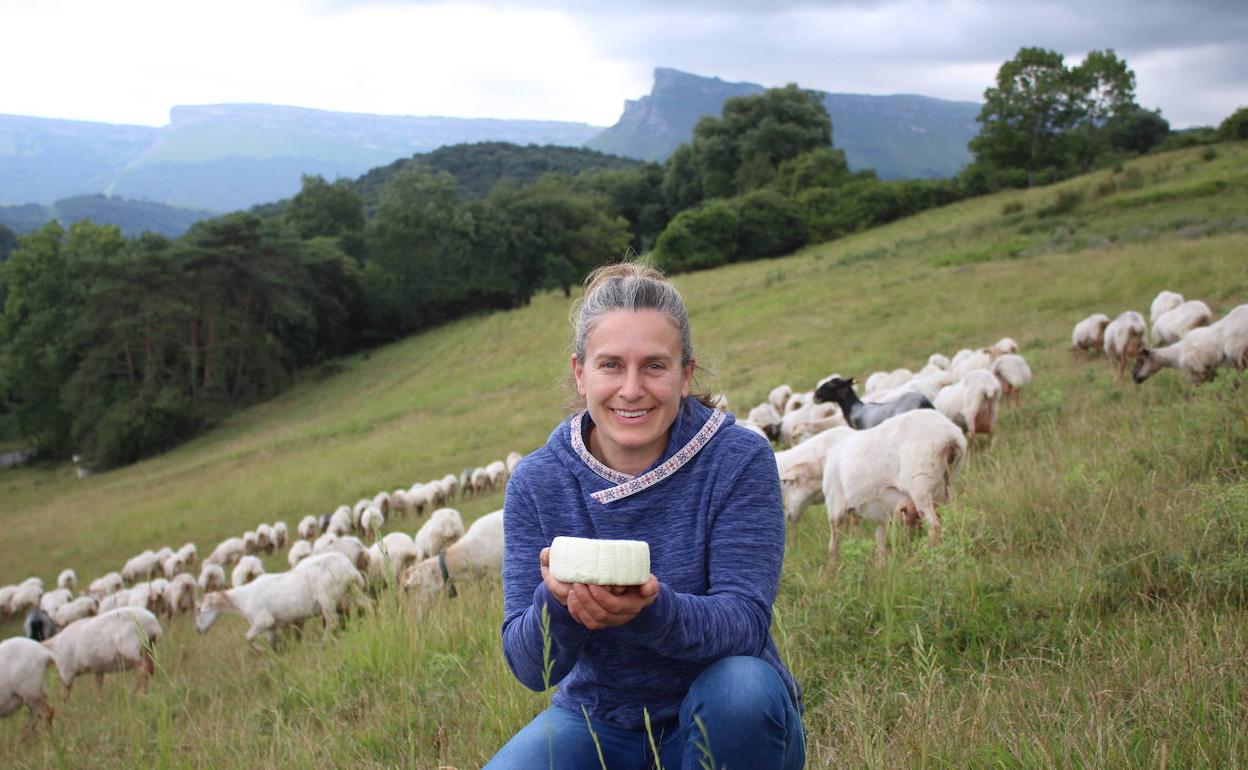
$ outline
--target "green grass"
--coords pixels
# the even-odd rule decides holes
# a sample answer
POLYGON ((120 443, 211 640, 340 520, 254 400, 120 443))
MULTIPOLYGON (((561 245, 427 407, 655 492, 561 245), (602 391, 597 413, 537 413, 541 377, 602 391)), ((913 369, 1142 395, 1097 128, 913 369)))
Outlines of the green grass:
MULTIPOLYGON (((1197 390, 1168 370, 1139 387, 1115 383, 1107 362, 1074 360, 1067 351, 1072 324, 1092 312, 1144 311, 1163 287, 1206 300, 1219 314, 1248 297, 1248 208, 1248 146, 1238 144, 1158 155, 1052 187, 967 201, 783 258, 678 277, 690 309, 702 389, 727 393, 732 409, 743 413, 782 381, 804 389, 832 370, 861 377, 876 369, 922 366, 929 354, 989 344, 1005 334, 1019 341, 1036 377, 1018 405, 1004 409, 994 443, 974 451, 944 512, 945 539, 936 549, 895 532, 887 566, 871 567, 871 531, 857 528, 842 541, 842 570, 833 583, 820 578, 828 534, 822 506, 791 527, 772 633, 805 692, 809 767, 1234 767, 1248 762, 1244 681, 1248 676, 1248 376, 1227 376, 1197 390)), ((73 565, 84 582, 144 549, 195 541, 202 549, 264 521, 298 517, 539 446, 562 414, 568 331, 566 299, 546 294, 522 310, 468 319, 342 363, 341 372, 308 381, 163 457, 77 482, 69 466, 50 465, 0 472, 0 585, 73 565)), ((245 647, 242 622, 228 617, 201 638, 185 618, 168 623, 151 692, 134 696, 129 675, 111 676, 101 692, 82 681, 67 704, 55 695, 56 729, 22 747, 15 744, 24 716, 0 722, 0 767, 478 766, 549 700, 516 684, 500 653, 501 586, 495 581, 464 586, 458 599, 411 607, 386 594, 373 615, 353 618, 329 643, 314 635, 263 655, 245 647)), ((461 505, 468 520, 501 506, 497 494, 461 505)))

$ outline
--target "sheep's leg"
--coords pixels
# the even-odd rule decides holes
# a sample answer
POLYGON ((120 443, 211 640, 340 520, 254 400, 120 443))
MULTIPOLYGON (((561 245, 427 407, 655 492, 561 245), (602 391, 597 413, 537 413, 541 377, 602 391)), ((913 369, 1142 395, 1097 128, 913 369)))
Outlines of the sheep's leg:
POLYGON ((847 513, 844 508, 836 509, 829 505, 828 518, 830 526, 830 536, 825 570, 825 574, 835 574, 839 565, 839 550, 840 526, 847 513))
POLYGON ((875 564, 877 568, 885 566, 887 559, 887 531, 888 521, 877 523, 876 532, 876 537, 875 564))
POLYGON ((45 697, 22 699, 29 712, 29 717, 19 736, 19 742, 24 742, 29 735, 37 728, 37 720, 42 720, 50 729, 52 724, 53 710, 45 697))
POLYGON ((141 655, 140 659, 136 667, 137 669, 136 692, 141 693, 145 693, 148 688, 150 680, 154 673, 154 661, 146 650, 141 655))
POLYGON ((921 501, 917 500, 915 502, 921 514, 927 523, 929 528, 929 545, 934 546, 939 544, 941 536, 941 522, 937 508, 934 502, 930 497, 921 501))
POLYGON ((101 672, 97 672, 95 675, 95 679, 97 691, 98 692, 102 691, 104 683, 104 674, 101 672))

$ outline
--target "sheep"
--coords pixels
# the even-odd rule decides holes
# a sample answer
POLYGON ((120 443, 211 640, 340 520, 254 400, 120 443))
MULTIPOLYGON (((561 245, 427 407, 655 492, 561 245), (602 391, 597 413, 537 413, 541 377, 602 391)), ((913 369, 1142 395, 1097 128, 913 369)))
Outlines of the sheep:
POLYGON ((273 547, 272 529, 270 525, 266 523, 260 523, 255 530, 257 539, 256 550, 257 553, 272 553, 273 547))
POLYGON ((375 540, 385 523, 385 517, 381 509, 374 506, 370 506, 364 512, 361 518, 360 529, 363 535, 370 540, 375 540))
POLYGON ((846 379, 834 376, 821 382, 815 392, 815 399, 817 403, 834 402, 838 404, 849 425, 855 429, 860 430, 872 427, 896 415, 915 409, 933 409, 932 403, 920 393, 912 392, 903 393, 895 399, 886 403, 862 402, 854 391, 852 378, 846 379))
POLYGON ((161 572, 167 578, 171 578, 184 571, 185 564, 182 558, 178 553, 177 552, 165 559, 161 566, 161 572))
POLYGON ((975 351, 966 356, 959 362, 954 364, 951 371, 957 380, 962 380, 970 372, 978 369, 989 370, 995 357, 986 349, 975 351))
POLYGON ((288 551, 287 558, 288 563, 291 568, 295 567, 301 560, 311 555, 313 551, 312 543, 307 540, 301 540, 295 542, 288 551))
POLYGON ((864 394, 871 394, 880 389, 883 383, 889 376, 889 372, 881 371, 874 371, 865 380, 862 388, 864 394))
POLYGON ((121 570, 121 574, 126 584, 132 585, 142 580, 149 580, 159 567, 160 559, 156 553, 150 550, 145 551, 127 561, 121 570))
POLYGON ((194 578, 186 573, 181 573, 169 582, 163 593, 163 604, 167 613, 171 616, 190 612, 195 609, 196 591, 196 583, 194 578))
POLYGON ((90 595, 83 595, 60 607, 52 615, 52 619, 58 628, 63 628, 76 621, 96 614, 99 606, 99 601, 90 595))
POLYGON ((220 543, 206 559, 206 563, 227 566, 237 563, 240 558, 247 553, 245 538, 231 537, 220 543))
POLYGON ((421 557, 412 537, 402 532, 394 532, 387 535, 369 548, 369 561, 367 576, 372 583, 381 580, 393 582, 421 557))
POLYGON ((195 544, 188 542, 183 545, 176 553, 183 561, 184 568, 193 566, 197 563, 198 557, 198 551, 195 544))
POLYGON ((1093 356, 1097 355, 1102 348, 1105 328, 1110 322, 1108 316, 1102 313, 1097 313, 1084 318, 1076 324, 1072 332, 1072 343, 1071 348, 1072 354, 1082 353, 1089 353, 1093 356))
MULTIPOLYGON (((417 483, 408 489, 408 499, 409 511, 417 517, 422 516, 430 506, 430 496, 426 493, 425 484, 417 483)), ((483 485, 487 477, 483 469, 478 468, 471 471, 468 484, 462 487, 464 494, 469 492, 476 493, 482 490, 477 487, 479 479, 483 485), (478 471, 481 472, 478 478, 478 471)))
POLYGON ((18 586, 15 591, 10 597, 7 610, 11 615, 18 616, 38 607, 41 598, 44 592, 42 582, 34 582, 28 579, 18 586))
POLYGON ((0 586, 0 619, 4 618, 10 614, 10 605, 12 597, 18 590, 20 586, 14 585, 0 586))
MULTIPOLYGON (((377 508, 386 516, 390 515, 392 508, 392 504, 389 492, 381 491, 372 498, 370 505, 377 508)), ((454 482, 454 477, 452 476, 452 482, 454 482)))
POLYGON ((957 366, 968 357, 975 352, 970 349, 964 348, 956 351, 950 363, 950 368, 951 370, 957 366))
POLYGON ((23 635, 32 640, 40 642, 53 636, 58 630, 57 626, 50 614, 42 609, 35 609, 26 616, 23 623, 23 635))
POLYGON ((431 507, 435 508, 442 506, 446 499, 446 491, 440 482, 440 478, 436 480, 431 480, 424 484, 424 490, 431 507))
MULTIPOLYGON (((136 589, 127 588, 123 588, 100 599, 97 606, 97 613, 104 612, 118 608, 131 606, 131 601, 132 595, 136 589)), ((148 594, 144 591, 141 595, 141 606, 145 606, 147 602, 148 594)))
POLYGON ((961 381, 939 392, 935 406, 937 410, 973 438, 978 434, 990 434, 995 424, 999 399, 1001 394, 1001 386, 996 377, 984 370, 972 370, 961 381))
POLYGON ((45 690, 45 676, 47 669, 55 664, 52 653, 39 642, 28 638, 14 637, 0 642, 0 717, 6 717, 24 705, 29 710, 29 719, 19 735, 19 740, 24 740, 41 718, 50 730, 54 714, 45 690))
POLYGON ((520 453, 515 451, 508 452, 505 462, 508 478, 514 473, 515 469, 523 458, 525 456, 520 453))
POLYGON ((932 366, 946 371, 950 370, 952 365, 950 359, 942 354, 938 353, 934 353, 928 357, 927 366, 932 366))
POLYGON ((499 489, 504 485, 508 478, 505 464, 502 460, 496 460, 486 465, 486 471, 489 475, 491 489, 499 489))
POLYGON ((465 532, 461 514, 454 508, 441 508, 431 513, 430 517, 415 535, 413 541, 417 559, 424 559, 434 555, 463 536, 465 532))
POLYGON ((340 506, 331 516, 328 527, 324 531, 328 534, 332 534, 336 536, 343 536, 349 534, 353 529, 355 525, 355 519, 353 511, 346 506, 340 506))
POLYGON ((111 572, 92 581, 88 586, 87 593, 99 599, 116 592, 124 587, 124 580, 119 572, 111 572))
POLYGON ((763 428, 746 420, 737 420, 735 424, 740 427, 756 434, 766 440, 770 441, 770 438, 763 428))
MULTIPOLYGON (((415 591, 420 598, 428 598, 446 588, 448 583, 474 580, 489 574, 501 574, 503 547, 503 511, 498 510, 481 517, 472 524, 461 538, 440 552, 409 568, 403 578, 402 583, 405 591, 415 591), (445 565, 447 577, 443 577, 442 565, 445 565)), ((455 592, 452 584, 450 591, 452 597, 455 592)))
POLYGON ((1105 328, 1103 347, 1112 364, 1116 366, 1117 379, 1121 380, 1129 359, 1134 359, 1144 347, 1145 326, 1143 317, 1136 311, 1124 311, 1105 328))
POLYGON ((201 593, 206 593, 226 588, 226 580, 224 570, 221 565, 213 563, 205 563, 202 567, 197 583, 201 593))
POLYGON ((154 614, 140 607, 125 607, 111 610, 72 624, 42 643, 52 654, 67 696, 71 690, 73 681, 79 674, 95 673, 97 685, 102 686, 104 673, 138 668, 137 691, 145 691, 154 670, 154 647, 164 632, 154 614))
MULTIPOLYGON (((454 499, 458 495, 460 490, 458 477, 454 474, 448 473, 441 480, 441 484, 446 494, 448 500, 454 499)), ((513 451, 508 457, 509 460, 512 455, 516 455, 513 451)), ((384 509, 382 513, 387 513, 384 509)), ((516 463, 519 456, 517 455, 516 463)))
POLYGON ((822 475, 828 447, 840 435, 832 430, 827 430, 805 440, 793 447, 776 453, 777 468, 781 484, 783 507, 787 521, 797 523, 806 508, 823 501, 822 488, 822 475))
POLYGON ((76 572, 72 569, 65 569, 58 575, 57 582, 57 587, 63 589, 76 590, 78 582, 76 572))
POLYGON ((793 394, 793 389, 787 384, 783 384, 773 388, 768 394, 767 401, 778 413, 783 413, 787 400, 793 394))
POLYGON ((1248 370, 1248 304, 1243 304, 1234 308, 1215 324, 1220 329, 1223 345, 1223 352, 1224 362, 1239 371, 1248 370))
POLYGON ((72 592, 66 588, 59 588, 42 594, 39 600, 38 607, 44 611, 52 614, 57 609, 72 600, 73 596, 72 592))
POLYGON ((889 390, 897 388, 907 383, 913 379, 915 375, 911 370, 904 368, 899 368, 888 373, 880 382, 876 390, 889 390))
POLYGON ((287 525, 284 521, 277 521, 272 526, 271 530, 273 550, 285 548, 289 538, 289 533, 287 525))
POLYGON ((930 544, 939 543, 941 526, 937 505, 948 501, 951 486, 966 454, 967 442, 960 429, 936 410, 915 410, 897 416, 872 428, 855 432, 844 428, 833 429, 834 435, 828 438, 827 453, 822 476, 822 486, 831 530, 827 563, 829 571, 835 570, 839 559, 839 526, 850 513, 876 523, 876 562, 882 562, 886 554, 886 525, 895 514, 904 520, 912 516, 920 517, 928 524, 930 544))
POLYGON ((724 412, 729 412, 729 400, 727 395, 723 393, 713 393, 708 400, 708 405, 713 409, 724 412))
POLYGON ((845 425, 845 420, 834 403, 811 403, 784 416, 779 427, 777 444, 786 448, 793 447, 808 438, 830 428, 845 425))
POLYGON ((330 553, 312 557, 301 562, 299 567, 288 572, 266 574, 249 584, 228 590, 212 592, 205 595, 197 611, 196 630, 202 634, 207 632, 221 613, 239 614, 250 623, 244 638, 251 644, 261 633, 266 634, 271 646, 276 644, 276 629, 319 614, 323 619, 325 637, 329 635, 331 627, 336 621, 335 612, 342 600, 363 586, 363 578, 342 554, 330 553))
POLYGON ((786 401, 784 408, 781 413, 785 415, 803 408, 813 402, 813 392, 792 392, 786 401))
POLYGON ((1178 341, 1189 331, 1195 328, 1206 326, 1211 322, 1213 315, 1208 305, 1198 300, 1191 300, 1184 303, 1164 313, 1152 324, 1151 343, 1154 347, 1166 346, 1178 341))
POLYGON ((1136 360, 1132 375, 1134 382, 1138 385, 1163 367, 1179 368, 1194 385, 1213 380, 1217 367, 1228 364, 1242 370, 1248 365, 1248 305, 1240 305, 1215 324, 1190 330, 1177 342, 1165 347, 1144 349, 1136 360))
POLYGON ((350 563, 361 572, 365 572, 368 567, 368 551, 366 546, 357 538, 353 536, 343 536, 335 539, 330 545, 329 551, 339 553, 347 557, 350 563))
POLYGON ((158 568, 159 570, 159 564, 171 556, 175 553, 172 548, 166 546, 159 549, 156 553, 158 568))
POLYGON ((989 354, 995 359, 1001 356, 1018 353, 1019 347, 1016 341, 1009 337, 1003 337, 988 349, 989 354))
POLYGON ((461 491, 461 496, 465 496, 473 492, 472 485, 472 476, 473 468, 464 468, 459 477, 459 487, 461 491))
POLYGON ((256 531, 252 530, 246 532, 241 536, 244 544, 244 555, 252 555, 258 552, 259 548, 259 538, 256 531))
POLYGON ((1149 318, 1150 324, 1155 324, 1158 319, 1168 311, 1181 305, 1184 303, 1184 297, 1180 294, 1166 290, 1162 290, 1153 301, 1150 307, 1150 314, 1149 318))
POLYGON ((409 503, 408 494, 406 489, 397 489, 390 493, 391 508, 395 516, 403 516, 409 512, 409 503))
POLYGON ((297 532, 299 539, 307 541, 312 541, 320 534, 319 527, 316 517, 309 515, 305 515, 299 522, 297 526, 297 532))
POLYGON ((1029 385, 1033 376, 1029 366, 1024 358, 1015 354, 1005 354, 993 362, 991 371, 1000 384, 1003 397, 1007 398, 1016 397, 1019 391, 1029 385))
POLYGON ((265 572, 263 565, 259 559, 253 555, 249 555, 242 558, 232 572, 231 577, 231 586, 237 588, 251 582, 265 572))
POLYGON ((767 438, 771 441, 776 441, 779 437, 780 427, 783 419, 778 409, 772 404, 768 402, 763 402, 749 411, 746 421, 759 427, 767 438))

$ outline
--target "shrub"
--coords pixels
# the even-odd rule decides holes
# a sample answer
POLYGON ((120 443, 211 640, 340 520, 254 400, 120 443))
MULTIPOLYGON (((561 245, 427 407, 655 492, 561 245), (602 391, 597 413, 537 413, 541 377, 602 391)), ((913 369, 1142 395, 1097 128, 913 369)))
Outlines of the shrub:
POLYGON ((680 272, 711 267, 735 261, 736 251, 737 214, 734 206, 726 200, 715 199, 696 209, 687 210, 677 215, 657 238, 655 253, 656 264, 668 272, 680 272))

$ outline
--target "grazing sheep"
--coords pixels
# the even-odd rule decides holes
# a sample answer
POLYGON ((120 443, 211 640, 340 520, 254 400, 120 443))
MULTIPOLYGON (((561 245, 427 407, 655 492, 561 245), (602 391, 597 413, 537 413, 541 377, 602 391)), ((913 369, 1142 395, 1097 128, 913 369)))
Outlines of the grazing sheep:
POLYGON ((440 482, 446 494, 447 500, 452 500, 460 493, 460 489, 458 477, 454 474, 448 473, 442 478, 440 482))
POLYGON ((784 512, 787 520, 794 523, 800 520, 801 515, 808 506, 823 502, 822 475, 828 447, 837 440, 839 435, 830 429, 803 441, 792 448, 777 452, 775 456, 781 485, 784 512))
POLYGON ((42 643, 52 654, 67 695, 75 678, 82 673, 96 673, 97 685, 102 686, 104 673, 138 668, 137 690, 145 692, 149 680, 154 672, 154 647, 163 632, 155 615, 146 609, 135 607, 126 607, 108 611, 72 624, 42 643))
POLYGON ((237 563, 240 558, 248 552, 244 538, 231 537, 217 545, 207 559, 205 563, 227 566, 237 563))
POLYGON ((785 415, 803 408, 813 402, 813 392, 792 392, 786 401, 784 408, 781 412, 785 415))
POLYGON ((838 404, 849 425, 855 429, 861 430, 875 426, 894 416, 916 409, 932 409, 933 405, 925 396, 916 392, 905 392, 892 401, 882 403, 862 402, 854 391, 852 378, 846 379, 834 376, 821 382, 815 392, 815 401, 819 403, 833 402, 838 404))
POLYGON ((58 575, 57 582, 57 587, 63 589, 76 590, 78 582, 76 572, 72 569, 65 569, 58 575))
POLYGON ((259 549, 259 538, 256 531, 252 530, 244 533, 242 537, 244 545, 244 554, 249 555, 257 553, 259 549))
POLYGON ((523 458, 525 456, 520 453, 515 451, 510 451, 505 459, 506 471, 509 478, 514 473, 515 469, 523 458))
POLYGON ((1129 361, 1135 358, 1144 347, 1145 326, 1143 317, 1136 311, 1124 311, 1105 328, 1103 347, 1112 364, 1116 366, 1117 379, 1121 380, 1129 361))
POLYGON ((472 476, 473 468, 464 468, 459 477, 459 485, 461 492, 461 496, 465 496, 473 492, 472 485, 472 476))
POLYGON ((938 353, 935 353, 928 357, 927 366, 933 366, 946 371, 950 370, 952 366, 950 359, 942 354, 938 353))
POLYGON ((1004 355, 1017 354, 1019 349, 1017 342, 1011 338, 1007 337, 1003 337, 987 350, 994 359, 1004 355))
POLYGON ((397 489, 390 493, 391 508, 395 516, 403 516, 409 512, 409 503, 407 489, 397 489))
POLYGON ((28 579, 18 586, 9 599, 8 612, 14 616, 19 616, 30 610, 37 608, 43 593, 42 581, 35 582, 28 579))
POLYGON ((507 475, 505 463, 500 460, 494 460, 486 466, 486 471, 489 476, 490 484, 490 489, 499 489, 503 487, 507 480, 507 475))
POLYGON ((937 410, 972 437, 978 434, 990 434, 995 424, 1000 396, 1002 391, 1000 383, 993 374, 982 370, 973 370, 960 381, 940 391, 935 405, 937 410))
POLYGON ((329 526, 325 529, 325 533, 337 536, 342 536, 350 534, 353 530, 355 525, 355 517, 352 509, 345 506, 341 506, 330 516, 329 526))
POLYGON ((99 606, 99 601, 91 595, 83 595, 60 607, 52 615, 53 620, 58 628, 63 628, 76 621, 96 614, 99 606))
MULTIPOLYGON (((424 484, 417 483, 408 489, 408 500, 409 510, 414 516, 419 517, 432 508, 431 501, 431 496, 427 491, 424 484)), ((474 493, 479 491, 476 486, 478 481, 477 471, 481 472, 480 478, 485 481, 488 477, 484 473, 484 469, 475 469, 471 472, 468 485, 461 488, 465 494, 470 491, 474 493)))
POLYGON ((413 539, 414 545, 418 559, 424 559, 434 555, 464 535, 465 531, 461 514, 453 508, 441 508, 431 513, 429 520, 422 526, 413 539))
POLYGON ((970 355, 966 356, 959 362, 954 364, 951 371, 957 380, 962 380, 970 372, 976 370, 989 370, 995 357, 986 349, 972 352, 970 355))
POLYGON ((780 427, 783 419, 778 409, 772 403, 765 402, 750 410, 746 421, 759 427, 770 441, 776 441, 779 437, 780 427))
POLYGON ((15 585, 0 586, 0 620, 6 617, 10 614, 10 603, 13 596, 17 591, 19 587, 15 585))
POLYGON ((1184 303, 1162 314, 1152 325, 1151 342, 1153 347, 1163 347, 1178 341, 1189 331, 1196 328, 1206 326, 1212 321, 1213 315, 1207 304, 1198 300, 1184 302, 1184 303))
POLYGON ((1220 329, 1223 345, 1224 363, 1240 371, 1248 369, 1248 304, 1243 304, 1234 308, 1215 324, 1220 329))
POLYGON ((273 550, 285 548, 289 538, 288 528, 284 520, 273 523, 271 531, 273 550))
POLYGON ((412 537, 402 532, 394 532, 387 535, 369 548, 369 563, 367 573, 370 582, 375 583, 380 580, 387 582, 394 582, 413 564, 421 558, 412 537))
POLYGON ((163 605, 169 616, 177 615, 191 612, 195 609, 196 593, 196 583, 194 578, 186 573, 181 573, 171 580, 164 590, 163 595, 163 605))
POLYGON ((864 395, 871 394, 881 389, 884 382, 889 377, 889 372, 881 371, 877 371, 870 373, 864 382, 862 389, 864 395))
POLYGON ((19 735, 19 740, 24 740, 40 718, 50 729, 54 713, 47 696, 45 686, 45 676, 47 669, 55 664, 52 654, 39 642, 28 638, 14 637, 0 642, 0 717, 6 717, 24 705, 29 710, 29 719, 19 735))
POLYGON ((483 467, 479 467, 474 469, 472 473, 471 482, 474 494, 480 495, 490 490, 490 476, 487 470, 483 467))
POLYGON ((59 588, 42 594, 39 600, 38 607, 47 613, 52 613, 57 609, 72 600, 73 596, 72 592, 66 588, 59 588))
POLYGON ((376 539, 385 523, 385 516, 381 509, 374 506, 366 508, 361 518, 360 525, 360 529, 365 538, 371 541, 376 539))
POLYGON ((145 551, 127 561, 121 570, 121 574, 126 584, 132 585, 142 580, 150 580, 159 568, 160 558, 156 553, 150 550, 145 551))
POLYGON ((1153 301, 1150 307, 1150 323, 1155 323, 1163 315, 1170 310, 1179 306, 1184 303, 1183 295, 1173 292, 1162 290, 1153 301))
POLYGON ((184 571, 185 564, 180 554, 175 553, 165 559, 161 566, 161 572, 167 578, 171 578, 184 571))
POLYGON ((372 498, 370 505, 377 508, 382 512, 384 516, 389 516, 392 509, 392 504, 389 492, 385 491, 381 491, 372 498))
POLYGON ((770 441, 770 438, 763 428, 746 420, 737 420, 735 424, 745 429, 755 433, 766 440, 770 441))
POLYGON ((1003 397, 1007 398, 1016 397, 1019 391, 1029 385, 1033 376, 1029 366, 1024 358, 1015 354, 1005 354, 994 361, 991 371, 998 381, 1001 387, 1003 397))
POLYGON ((1139 354, 1133 370, 1133 379, 1138 385, 1164 367, 1179 368, 1194 385, 1213 380, 1220 365, 1229 365, 1241 370, 1248 366, 1248 305, 1241 305, 1231 311, 1216 323, 1190 330, 1177 342, 1165 347, 1145 349, 1139 354))
POLYGON ((266 523, 261 523, 256 529, 257 542, 256 549, 258 553, 272 553, 273 547, 272 529, 270 525, 266 523))
POLYGON ((1084 352, 1096 356, 1102 348, 1104 332, 1110 321, 1107 315, 1101 313, 1097 313, 1084 318, 1076 324, 1072 332, 1072 353, 1084 352))
POLYGON ((116 592, 124 587, 124 581, 119 572, 110 572, 103 576, 92 581, 88 586, 87 593, 99 599, 116 592))
POLYGON ((184 568, 188 568, 196 564, 198 559, 198 553, 196 545, 188 542, 177 551, 177 555, 182 559, 184 568))
POLYGON ((785 448, 790 448, 810 437, 833 427, 845 425, 846 423, 837 406, 830 403, 811 403, 785 415, 781 422, 776 443, 785 448))
POLYGON ((265 573, 263 565, 259 558, 253 555, 247 555, 242 558, 234 569, 231 575, 231 586, 235 588, 248 584, 265 573))
POLYGON ((892 517, 920 516, 928 525, 930 543, 939 543, 941 524, 936 505, 948 502, 950 489, 966 453, 967 441, 957 426, 935 410, 915 410, 886 421, 873 428, 855 432, 843 428, 833 429, 828 445, 822 480, 831 532, 828 553, 828 567, 835 570, 839 557, 839 526, 851 514, 876 523, 876 560, 882 562, 886 553, 886 526, 892 517))
POLYGON ((772 389, 768 394, 767 401, 777 412, 782 414, 784 410, 786 402, 793 392, 792 388, 787 384, 782 384, 772 389))
POLYGON ((307 540, 300 540, 294 542, 288 552, 287 558, 289 566, 293 568, 303 559, 312 555, 313 551, 312 543, 307 540))
POLYGON ((439 552, 441 557, 434 555, 408 569, 402 581, 405 590, 417 592, 418 597, 427 598, 445 589, 448 583, 467 582, 490 574, 501 574, 503 547, 503 511, 499 510, 485 515, 472 523, 461 538, 439 552), (446 577, 443 576, 442 563, 446 569, 446 577))
POLYGON ((50 614, 42 609, 36 609, 26 615, 23 624, 23 636, 38 642, 41 642, 56 634, 58 628, 50 614))
POLYGON ((314 540, 320 533, 320 528, 316 517, 309 515, 305 515, 298 524, 297 531, 300 539, 308 541, 314 540))
POLYGON ((197 583, 201 593, 206 593, 225 589, 227 585, 224 569, 221 565, 213 563, 205 563, 202 567, 197 583))
POLYGON ((286 572, 266 574, 249 584, 228 590, 212 592, 205 595, 198 609, 195 628, 201 634, 207 632, 221 613, 238 614, 250 624, 244 638, 250 643, 261 634, 266 634, 271 646, 276 644, 276 628, 296 623, 319 614, 322 618, 326 638, 336 620, 336 611, 340 603, 356 589, 363 589, 363 578, 342 554, 330 553, 312 557, 301 562, 299 568, 286 572))

